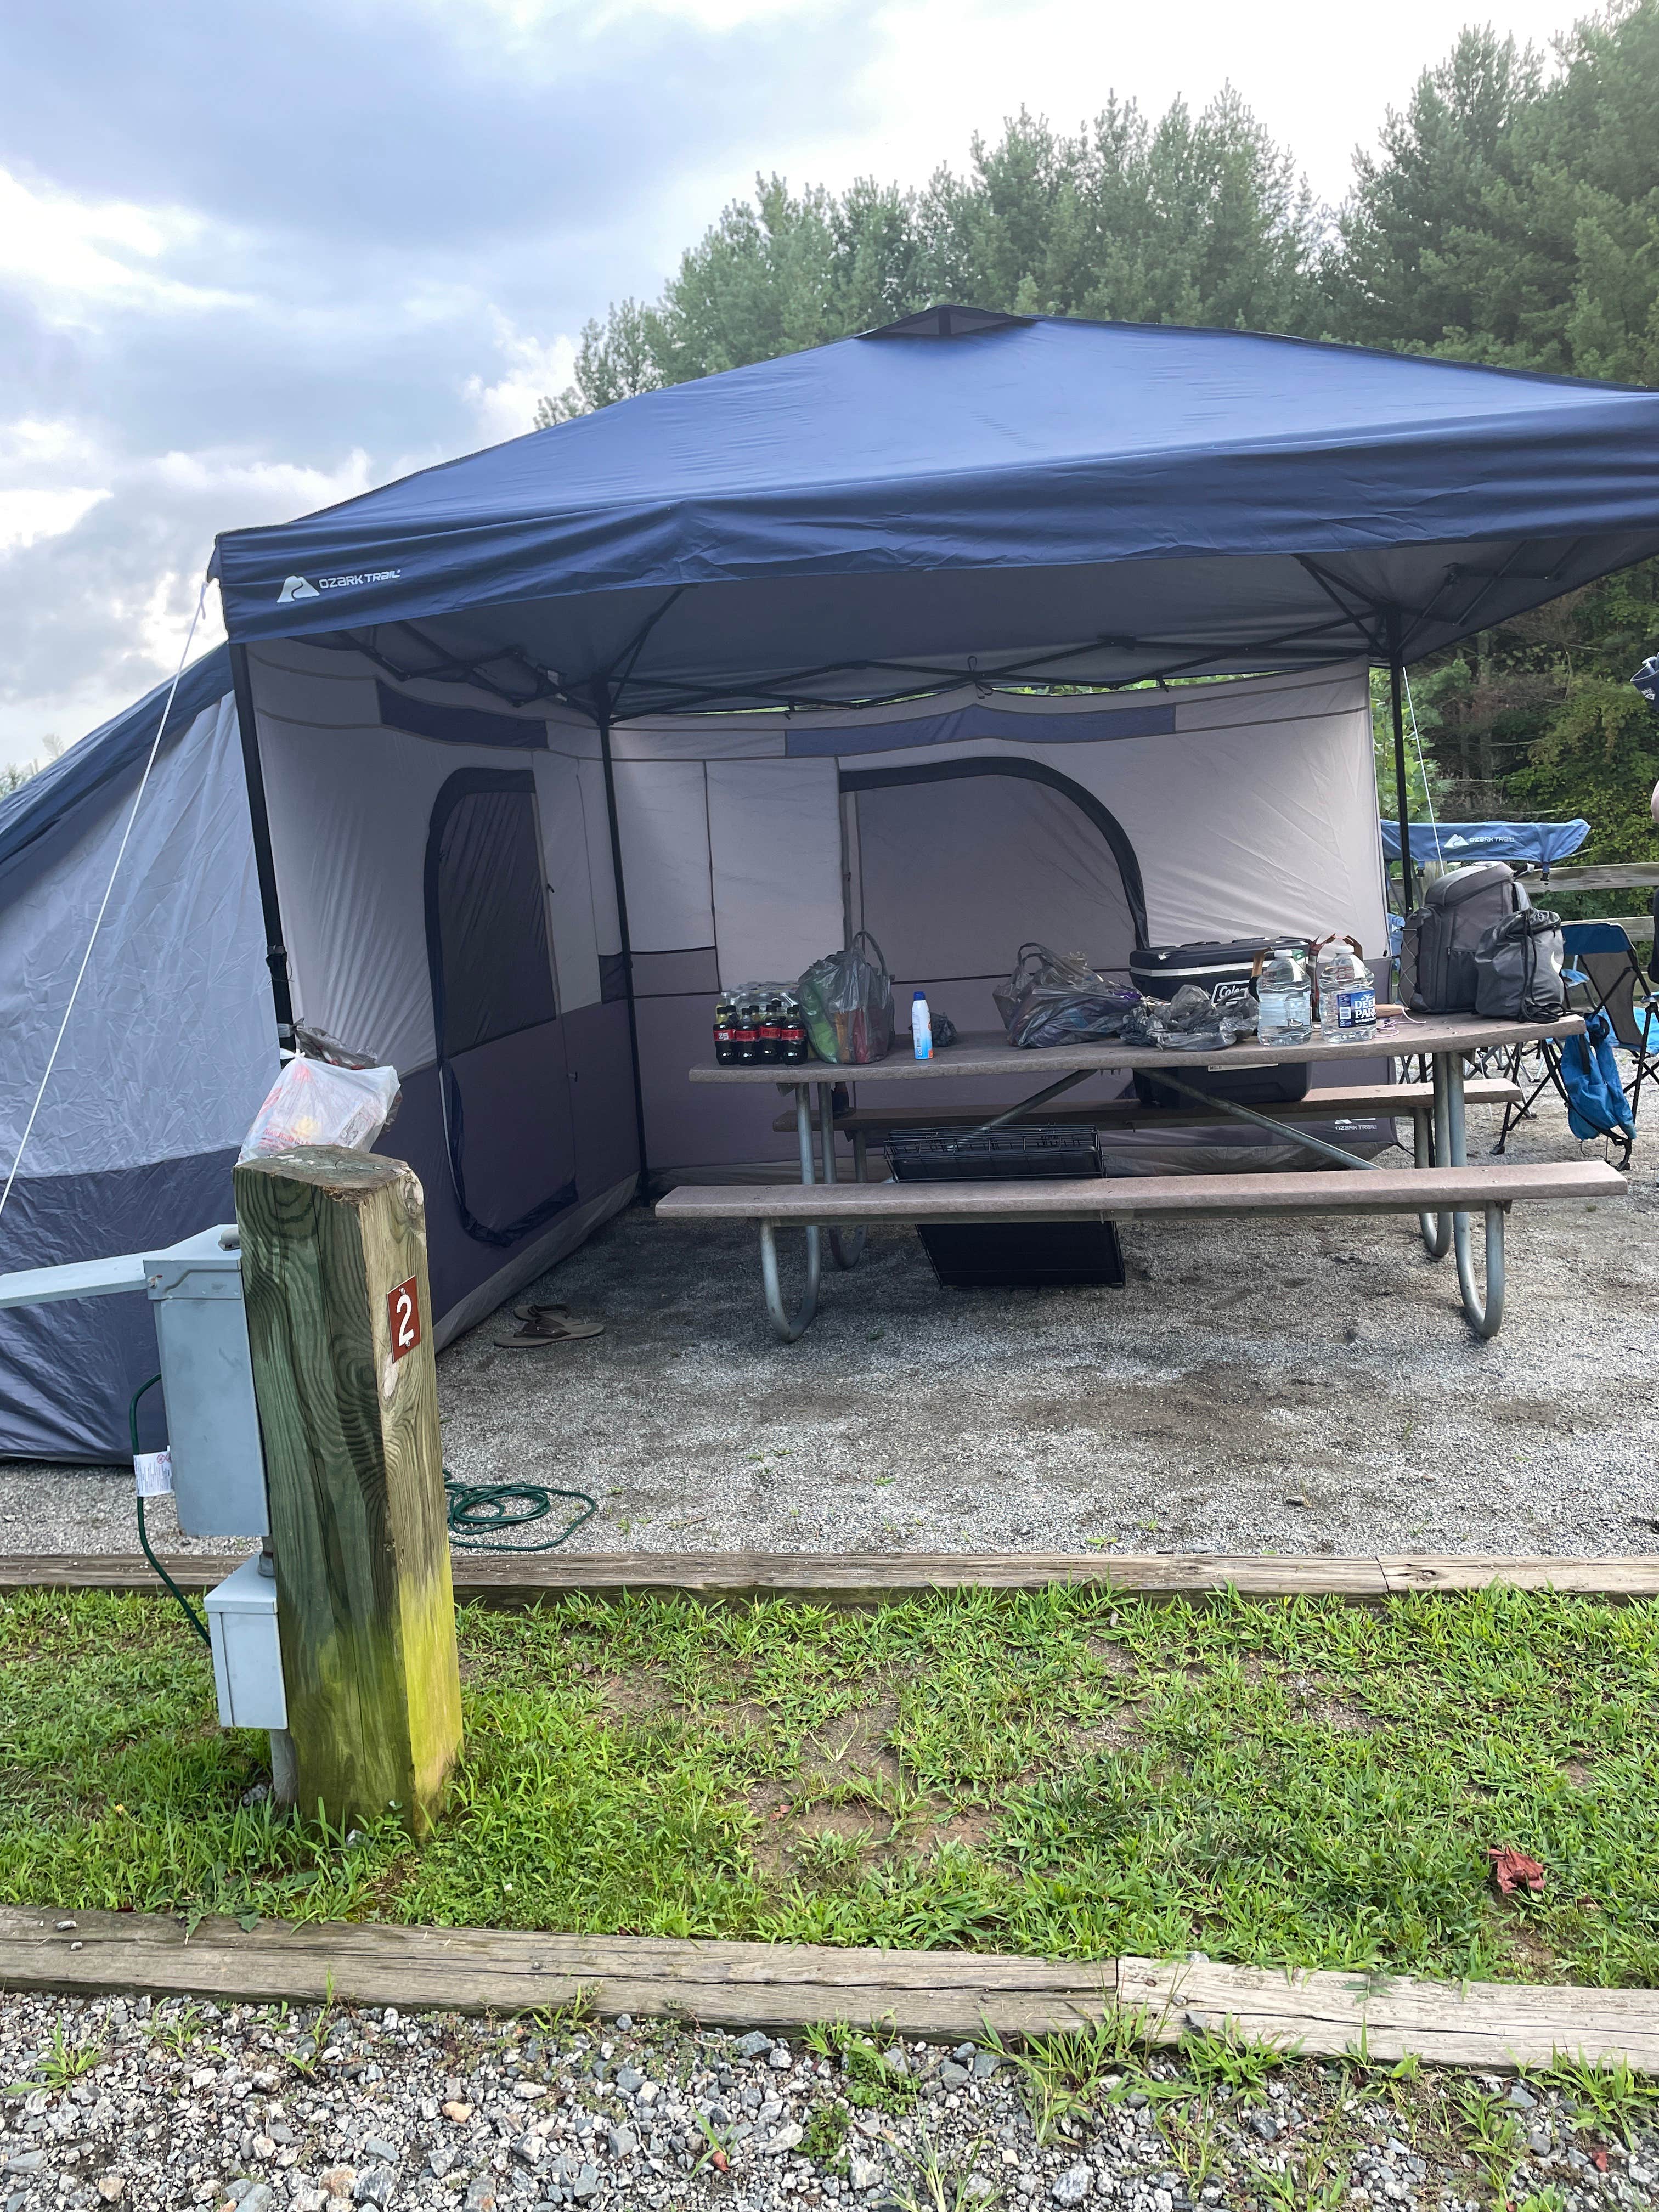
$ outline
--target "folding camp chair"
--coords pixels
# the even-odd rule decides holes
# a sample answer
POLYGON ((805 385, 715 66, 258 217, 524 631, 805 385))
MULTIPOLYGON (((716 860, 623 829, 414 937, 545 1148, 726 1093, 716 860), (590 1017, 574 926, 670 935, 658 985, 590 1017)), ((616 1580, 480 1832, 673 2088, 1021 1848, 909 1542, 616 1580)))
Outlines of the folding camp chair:
MULTIPOLYGON (((1632 1055, 1632 1070, 1621 1085, 1634 1118, 1645 1080, 1659 1081, 1659 1003, 1627 932, 1619 921, 1591 921, 1562 925, 1568 1007, 1587 1018, 1600 1013, 1607 1017, 1615 1042, 1632 1055)), ((1515 1048, 1509 1074, 1524 1085, 1522 1099, 1508 1109, 1495 1150, 1501 1152, 1514 1126, 1528 1115, 1545 1089, 1552 1088, 1571 1105, 1561 1073, 1561 1047, 1552 1040, 1540 1040, 1534 1048, 1539 1055, 1538 1073, 1522 1080, 1521 1047, 1515 1048)), ((1626 1131, 1611 1127, 1605 1133, 1623 1146, 1628 1159, 1630 1136, 1626 1131)))

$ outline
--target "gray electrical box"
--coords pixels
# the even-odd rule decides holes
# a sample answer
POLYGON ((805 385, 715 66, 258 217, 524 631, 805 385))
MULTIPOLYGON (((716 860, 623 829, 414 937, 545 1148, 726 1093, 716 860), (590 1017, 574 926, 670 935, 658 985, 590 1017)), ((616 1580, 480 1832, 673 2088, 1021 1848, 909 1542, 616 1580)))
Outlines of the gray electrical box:
POLYGON ((146 1285, 154 1307, 176 1506, 181 1530, 191 1536, 264 1536, 270 1529, 263 1456, 253 1388, 236 1231, 229 1226, 210 1230, 143 1260, 146 1285))
POLYGON ((0 1274, 0 1308, 146 1291, 153 1303, 179 1522, 186 1535, 264 1536, 270 1530, 264 1466, 242 1293, 238 1232, 234 1224, 207 1230, 151 1255, 132 1255, 0 1274))
POLYGON ((260 1571, 267 1563, 258 1554, 244 1562, 205 1597, 221 1726, 283 1731, 288 1725, 277 1624, 275 1581, 260 1571))

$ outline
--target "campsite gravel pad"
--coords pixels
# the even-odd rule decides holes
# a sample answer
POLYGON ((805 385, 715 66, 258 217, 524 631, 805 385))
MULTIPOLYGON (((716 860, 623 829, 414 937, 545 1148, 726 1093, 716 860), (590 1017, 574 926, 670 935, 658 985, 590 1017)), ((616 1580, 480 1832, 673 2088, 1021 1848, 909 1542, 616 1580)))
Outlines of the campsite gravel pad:
POLYGON ((742 2212, 844 2203, 880 2212, 1035 2211, 1100 2203, 1129 2212, 1355 2203, 1474 2212, 1498 2203, 1547 2209, 1650 2205, 1659 2191, 1659 2143, 1645 2106, 1597 2110, 1609 2087, 1312 2064, 1233 2066, 1242 2088, 1216 2077, 1217 2047, 1200 2039, 1175 2056, 1103 2074, 1040 2130, 1041 2086, 991 2050, 902 2044, 882 2053, 843 2034, 810 2041, 609 2023, 581 2028, 371 2013, 11 1997, 0 2002, 0 2068, 7 2081, 0 2158, 4 2212, 240 2206, 242 2212, 345 2212, 353 2205, 528 2212, 569 2204, 742 2212))
MULTIPOLYGON (((454 1474, 475 1482, 528 1479, 592 1492, 602 1509, 576 1539, 581 1551, 838 1550, 1625 1554, 1659 1551, 1659 1413, 1647 1374, 1659 1300, 1659 1203, 1651 1156, 1638 1144, 1629 1204, 1516 1209, 1509 1243, 1510 1317, 1498 1340, 1478 1343, 1459 1321, 1451 1261, 1429 1262, 1409 1221, 1340 1220, 1138 1224, 1125 1232, 1126 1288, 941 1293, 913 1234, 882 1232, 850 1275, 827 1267, 821 1317, 797 1345, 780 1346, 764 1314, 752 1231, 687 1231, 631 1210, 528 1291, 606 1318, 604 1337, 527 1354, 494 1348, 507 1314, 487 1320, 439 1357, 446 1455, 454 1474)), ((0 1552, 135 1550, 131 1473, 15 1467, 0 1469, 0 1552)), ((1556 1108, 1511 1140, 1517 1160, 1585 1158, 1556 1108)), ((241 1551, 243 1545, 180 1544, 164 1501, 151 1527, 160 1549, 241 1551)), ((1490 1110, 1470 1116, 1476 1157, 1497 1132, 1490 1110)))
MULTIPOLYGON (((602 1509, 578 1540, 583 1550, 992 1550, 1631 1554, 1659 1549, 1659 1415, 1647 1369, 1659 1301, 1659 1195, 1640 1147, 1628 1205, 1516 1208, 1509 1240, 1510 1318, 1499 1339, 1481 1344, 1460 1321, 1452 1261, 1430 1262, 1410 1220, 1158 1222, 1125 1229, 1126 1287, 942 1293, 912 1232, 881 1232, 852 1273, 826 1268, 819 1319, 798 1344, 780 1346, 765 1316, 752 1229, 690 1231, 629 1212, 544 1279, 539 1291, 608 1317, 606 1338, 529 1358, 493 1351, 485 1325, 440 1358, 447 1456, 471 1480, 528 1475, 592 1491, 602 1509)), ((1511 1140, 1516 1159, 1589 1158, 1556 1115, 1511 1140)), ((1497 1132, 1490 1110, 1470 1133, 1475 1156, 1497 1132)))

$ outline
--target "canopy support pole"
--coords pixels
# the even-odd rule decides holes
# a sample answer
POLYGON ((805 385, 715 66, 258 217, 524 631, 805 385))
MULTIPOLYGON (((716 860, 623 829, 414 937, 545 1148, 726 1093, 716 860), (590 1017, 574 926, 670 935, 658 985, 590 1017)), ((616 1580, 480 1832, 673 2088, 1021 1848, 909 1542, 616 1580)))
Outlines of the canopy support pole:
POLYGON ((258 744, 247 651, 244 645, 231 643, 228 653, 251 821, 256 869, 266 942, 265 957, 270 974, 279 1048, 291 1052, 295 1045, 291 987, 270 837, 267 799, 258 744))
POLYGON ((629 1032, 639 1164, 636 1202, 647 1202, 649 1172, 632 952, 616 792, 611 739, 611 694, 608 684, 601 683, 594 685, 595 718, 599 736, 629 1032))
POLYGON ((1409 814, 1403 715, 1404 666, 1401 656, 1400 611, 1397 607, 1389 611, 1388 627, 1394 748, 1401 850, 1402 915, 1410 912, 1413 906, 1413 869, 1409 836, 1409 814))

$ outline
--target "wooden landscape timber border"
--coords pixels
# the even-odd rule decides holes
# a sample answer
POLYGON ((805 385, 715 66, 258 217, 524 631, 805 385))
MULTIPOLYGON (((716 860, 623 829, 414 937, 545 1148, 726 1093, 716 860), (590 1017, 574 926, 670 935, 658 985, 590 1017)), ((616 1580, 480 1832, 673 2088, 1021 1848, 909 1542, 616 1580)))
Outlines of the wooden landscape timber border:
MULTIPOLYGON (((1604 1558, 1489 1555, 1266 1556, 1164 1553, 1143 1555, 1048 1553, 788 1553, 684 1552, 454 1556, 455 1598, 509 1611, 570 1595, 689 1595, 708 1602, 745 1602, 765 1598, 843 1607, 865 1607, 940 1591, 980 1589, 1029 1592, 1066 1583, 1105 1585, 1121 1595, 1158 1599, 1205 1598, 1231 1589, 1253 1599, 1334 1595, 1349 1602, 1373 1603, 1408 1593, 1463 1593, 1498 1585, 1555 1591, 1617 1602, 1659 1598, 1659 1553, 1604 1558)), ((161 1586, 141 1555, 65 1554, 0 1557, 0 1595, 28 1589, 150 1593, 161 1586)), ((182 1589, 199 1594, 215 1587, 237 1562, 228 1554, 164 1557, 161 1563, 182 1589)))
POLYGON ((1072 2028, 1115 2008, 1137 2013, 1145 2040, 1165 2045, 1197 2028, 1276 2046, 1289 2055, 1392 2063, 1410 2053, 1432 2063, 1506 2069, 1547 2065, 1558 2056, 1659 2073, 1659 1991, 1484 1984, 1443 1984, 1399 1978, 1124 1959, 1069 1964, 1015 1956, 341 1923, 241 1925, 226 1917, 186 1924, 162 1916, 0 1909, 0 1987, 9 1992, 118 1993, 245 2002, 337 2002, 502 2014, 553 2008, 580 1999, 599 2015, 674 2016, 709 2027, 793 2030, 833 2021, 951 2043, 988 2033, 1018 2040, 1072 2028))

